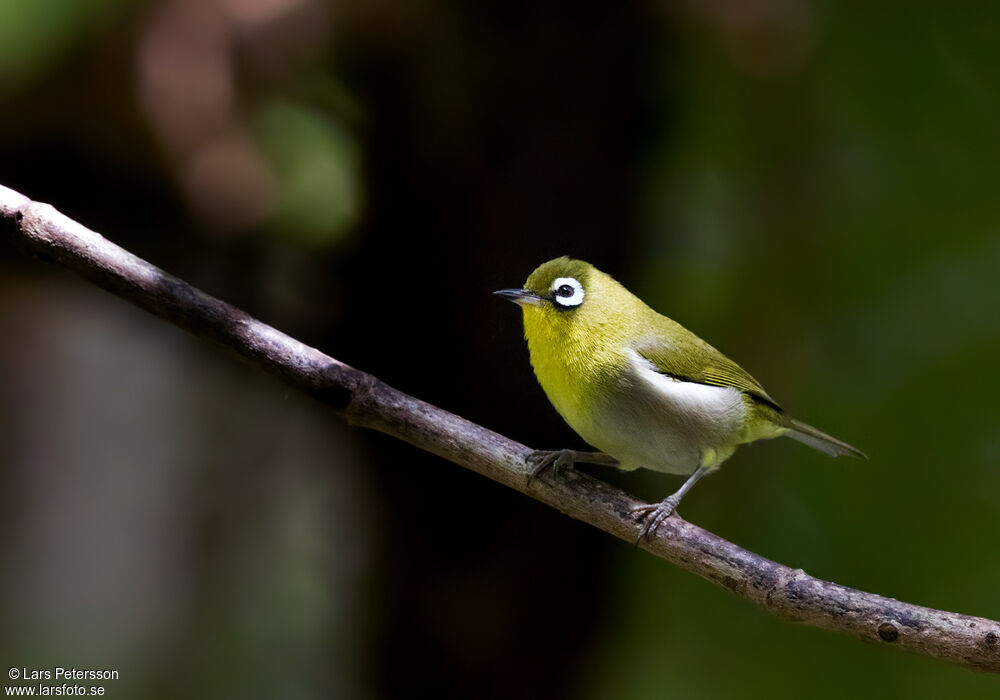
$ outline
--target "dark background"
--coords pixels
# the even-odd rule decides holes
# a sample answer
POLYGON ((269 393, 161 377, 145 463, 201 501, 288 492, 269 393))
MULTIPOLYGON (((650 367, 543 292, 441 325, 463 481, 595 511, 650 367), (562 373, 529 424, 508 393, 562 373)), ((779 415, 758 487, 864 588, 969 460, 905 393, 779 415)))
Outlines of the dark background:
MULTIPOLYGON (((818 3, 796 0, 615 3, 388 2, 384 0, 40 0, 0 3, 0 183, 47 202, 146 259, 392 385, 536 447, 583 446, 552 410, 531 375, 517 310, 489 293, 521 282, 539 262, 565 253, 591 261, 747 367, 792 413, 868 451, 872 461, 832 460, 788 440, 743 449, 684 501, 683 516, 761 554, 827 579, 928 606, 1000 618, 1000 401, 1000 285, 1000 54, 994 5, 963 13, 932 3, 818 3)), ((122 679, 105 683, 110 697, 684 697, 997 697, 995 678, 777 621, 709 584, 500 486, 385 437, 348 428, 327 408, 62 271, 24 258, 6 241, 0 249, 0 658, 7 666, 116 668, 122 679)), ((674 491, 678 480, 655 474, 620 474, 590 471, 650 500, 674 491)))

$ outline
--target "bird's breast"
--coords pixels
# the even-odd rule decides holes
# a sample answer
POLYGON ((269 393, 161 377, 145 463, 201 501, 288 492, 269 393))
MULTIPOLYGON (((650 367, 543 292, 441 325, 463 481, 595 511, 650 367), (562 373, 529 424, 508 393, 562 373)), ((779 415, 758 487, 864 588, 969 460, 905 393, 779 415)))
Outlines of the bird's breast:
POLYGON ((741 442, 746 416, 746 407, 742 394, 735 388, 714 386, 679 380, 658 371, 647 360, 629 350, 621 360, 606 366, 618 367, 616 371, 594 372, 574 372, 569 366, 564 369, 561 387, 553 393, 542 383, 558 411, 584 440, 618 460, 625 469, 645 468, 675 474, 689 474, 699 467, 707 453, 723 452, 741 442))

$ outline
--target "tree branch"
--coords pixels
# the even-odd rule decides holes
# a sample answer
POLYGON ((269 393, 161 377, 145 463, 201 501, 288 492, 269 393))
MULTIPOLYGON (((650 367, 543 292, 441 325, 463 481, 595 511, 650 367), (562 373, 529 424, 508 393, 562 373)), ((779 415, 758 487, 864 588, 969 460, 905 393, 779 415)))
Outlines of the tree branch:
MULTIPOLYGON (((495 480, 632 544, 640 529, 629 513, 639 503, 627 494, 580 472, 570 471, 555 477, 549 472, 529 484, 528 447, 394 389, 370 375, 346 365, 294 339, 145 262, 45 204, 35 202, 0 185, 0 224, 3 234, 25 252, 70 269, 99 286, 196 335, 212 340, 341 411, 349 423, 381 431, 495 480)), ((1000 622, 913 605, 821 580, 743 549, 674 515, 664 522, 651 540, 642 544, 646 550, 755 603, 780 619, 807 624, 977 669, 1000 672, 1000 622)))

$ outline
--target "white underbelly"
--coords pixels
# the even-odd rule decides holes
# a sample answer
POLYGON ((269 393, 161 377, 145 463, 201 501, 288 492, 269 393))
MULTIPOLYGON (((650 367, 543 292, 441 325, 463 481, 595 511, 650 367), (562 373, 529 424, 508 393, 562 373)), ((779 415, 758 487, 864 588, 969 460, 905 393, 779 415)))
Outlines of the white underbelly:
POLYGON ((616 391, 606 393, 607 398, 599 402, 589 425, 578 431, 584 439, 602 451, 616 458, 625 469, 644 468, 674 474, 690 474, 706 460, 711 462, 714 454, 724 459, 741 440, 744 430, 746 409, 741 392, 734 388, 712 386, 678 380, 658 372, 644 358, 631 351, 632 371, 622 377, 616 391))

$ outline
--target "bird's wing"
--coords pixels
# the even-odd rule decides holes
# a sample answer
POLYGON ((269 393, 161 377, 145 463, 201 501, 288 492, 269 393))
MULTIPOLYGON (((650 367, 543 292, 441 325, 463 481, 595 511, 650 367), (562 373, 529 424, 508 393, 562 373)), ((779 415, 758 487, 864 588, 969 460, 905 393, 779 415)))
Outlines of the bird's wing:
POLYGON ((738 365, 713 347, 677 324, 673 330, 670 343, 654 338, 641 340, 634 347, 635 351, 661 372, 681 380, 715 386, 734 388, 778 410, 782 410, 775 400, 769 396, 760 383, 738 365))

